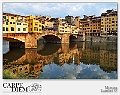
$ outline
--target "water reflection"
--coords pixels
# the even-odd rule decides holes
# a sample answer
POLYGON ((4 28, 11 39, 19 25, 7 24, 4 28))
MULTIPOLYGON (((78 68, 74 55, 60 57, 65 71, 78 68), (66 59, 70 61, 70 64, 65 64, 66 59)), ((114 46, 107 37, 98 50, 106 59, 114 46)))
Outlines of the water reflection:
POLYGON ((27 78, 27 79, 31 78, 36 79, 34 78, 43 79, 107 79, 105 78, 116 79, 117 77, 117 44, 115 43, 101 43, 93 42, 95 43, 87 42, 78 42, 80 43, 64 44, 44 44, 46 45, 40 44, 38 47, 38 49, 25 49, 11 50, 7 53, 3 55, 3 71, 8 70, 12 72, 14 74, 20 75, 21 74, 25 76, 23 77, 18 77, 21 78, 27 78))

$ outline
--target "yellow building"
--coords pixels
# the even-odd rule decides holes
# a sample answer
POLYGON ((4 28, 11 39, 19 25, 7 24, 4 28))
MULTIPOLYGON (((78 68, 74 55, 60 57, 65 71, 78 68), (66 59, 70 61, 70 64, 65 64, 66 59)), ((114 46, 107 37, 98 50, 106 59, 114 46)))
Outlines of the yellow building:
POLYGON ((80 28, 79 35, 83 35, 82 27, 82 23, 80 21, 79 25, 80 23, 80 28))
POLYGON ((77 26, 73 25, 71 25, 71 33, 74 34, 78 34, 79 30, 79 28, 77 26))
POLYGON ((113 10, 107 10, 106 13, 102 13, 101 16, 101 35, 117 35, 118 24, 118 20, 117 11, 116 11, 112 9, 113 10))
POLYGON ((69 25, 69 24, 65 22, 61 22, 58 27, 58 32, 61 33, 65 33, 78 34, 79 28, 78 28, 74 25, 69 25))
POLYGON ((27 16, 26 19, 26 20, 28 24, 28 32, 41 32, 42 28, 42 25, 40 21, 38 20, 36 20, 36 16, 35 16, 29 15, 31 16, 27 16))
POLYGON ((15 28, 16 30, 16 18, 17 20, 16 16, 18 15, 7 13, 3 13, 3 33, 16 33, 15 28))
POLYGON ((8 17, 7 15, 3 13, 3 33, 8 33, 9 32, 9 28, 8 30, 9 26, 8 17))
POLYGON ((93 36, 100 36, 101 28, 101 17, 100 16, 96 17, 97 16, 91 18, 90 29, 90 35, 93 36))
POLYGON ((81 34, 90 35, 90 19, 87 17, 82 18, 84 19, 80 19, 80 23, 82 24, 82 29, 81 34))
POLYGON ((93 15, 91 16, 87 16, 85 14, 83 19, 80 19, 80 23, 82 27, 81 31, 82 29, 81 34, 83 34, 91 36, 100 36, 101 24, 101 18, 102 17, 93 15))
POLYGON ((19 16, 18 18, 17 16, 16 25, 16 31, 15 29, 16 33, 28 33, 28 24, 25 19, 27 18, 24 16, 19 16))
POLYGON ((27 33, 28 31, 28 25, 25 20, 25 17, 23 16, 18 15, 14 14, 7 13, 3 13, 3 33, 27 33))
POLYGON ((48 20, 46 20, 44 24, 44 29, 46 29, 50 30, 48 29, 53 30, 53 24, 55 23, 48 20))
POLYGON ((74 20, 74 25, 78 28, 80 28, 80 16, 76 16, 74 20))
POLYGON ((71 29, 69 25, 67 23, 63 22, 59 24, 58 28, 58 32, 61 33, 70 33, 71 29))

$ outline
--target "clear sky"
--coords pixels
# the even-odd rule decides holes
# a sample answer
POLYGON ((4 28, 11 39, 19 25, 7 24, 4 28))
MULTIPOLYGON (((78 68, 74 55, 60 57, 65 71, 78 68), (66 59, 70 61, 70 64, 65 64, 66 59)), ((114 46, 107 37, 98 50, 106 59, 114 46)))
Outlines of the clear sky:
POLYGON ((113 3, 113 2, 111 3, 3 3, 3 12, 14 13, 12 14, 27 15, 43 15, 41 16, 50 15, 52 17, 56 17, 56 18, 58 17, 65 18, 65 16, 70 15, 75 16, 73 17, 77 16, 81 16, 79 17, 83 18, 83 15, 93 15, 100 16, 101 14, 102 13, 106 11, 106 10, 115 9, 117 10, 117 3, 113 3))

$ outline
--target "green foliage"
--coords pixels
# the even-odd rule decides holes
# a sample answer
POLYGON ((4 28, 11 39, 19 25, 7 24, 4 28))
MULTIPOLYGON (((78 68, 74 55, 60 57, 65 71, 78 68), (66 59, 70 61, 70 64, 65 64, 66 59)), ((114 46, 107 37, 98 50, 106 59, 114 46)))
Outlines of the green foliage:
POLYGON ((21 74, 23 73, 19 74, 14 74, 12 71, 8 70, 4 70, 3 73, 3 79, 26 79, 26 77, 27 79, 26 74, 21 74))
POLYGON ((4 70, 3 73, 3 79, 17 79, 18 78, 17 75, 12 73, 12 72, 8 70, 4 70))

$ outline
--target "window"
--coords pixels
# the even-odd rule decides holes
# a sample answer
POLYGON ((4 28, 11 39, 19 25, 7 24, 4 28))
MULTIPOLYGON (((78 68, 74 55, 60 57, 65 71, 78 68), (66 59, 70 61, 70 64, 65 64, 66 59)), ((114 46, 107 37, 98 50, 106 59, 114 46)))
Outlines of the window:
POLYGON ((17 25, 21 25, 21 23, 17 23, 17 25))
POLYGON ((111 29, 114 30, 114 28, 111 29))
POLYGON ((14 17, 11 17, 11 19, 14 19, 14 17))
POLYGON ((116 22, 117 24, 117 21, 116 22))
POLYGON ((32 26, 32 23, 31 24, 32 26))
POLYGON ((18 31, 20 31, 20 28, 18 28, 18 31))
POLYGON ((3 27, 3 31, 5 31, 5 27, 3 27))
POLYGON ((15 24, 15 22, 12 23, 15 24))
POLYGON ((103 28, 100 29, 103 30, 103 28))
POLYGON ((117 27, 117 24, 116 25, 117 27))
POLYGON ((31 30, 32 32, 32 27, 31 30))
POLYGON ((114 18, 111 19, 114 20, 114 18))
POLYGON ((41 29, 38 30, 41 31, 41 29))
POLYGON ((14 27, 11 27, 11 31, 14 31, 14 27))
POLYGON ((8 22, 6 22, 6 25, 8 25, 8 22))
POLYGON ((12 22, 9 23, 12 24, 12 22))
POLYGON ((23 31, 26 31, 26 28, 23 28, 23 31))
POLYGON ((8 27, 6 27, 6 31, 8 31, 8 27))
POLYGON ((4 19, 6 19, 6 16, 3 16, 4 19))
POLYGON ((21 71, 22 69, 23 68, 18 69, 21 71))
POLYGON ((26 25, 28 24, 24 24, 22 25, 26 25))
POLYGON ((111 22, 114 23, 114 21, 111 22))
POLYGON ((38 26, 41 27, 41 25, 38 26))

